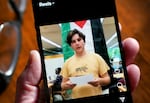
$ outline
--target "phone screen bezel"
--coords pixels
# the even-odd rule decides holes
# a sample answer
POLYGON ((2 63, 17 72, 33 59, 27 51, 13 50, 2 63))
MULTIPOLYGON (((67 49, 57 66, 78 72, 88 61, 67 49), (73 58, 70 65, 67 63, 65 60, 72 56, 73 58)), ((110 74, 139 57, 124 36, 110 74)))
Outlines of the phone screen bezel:
MULTIPOLYGON (((41 35, 39 26, 40 27, 41 26, 59 23, 63 23, 68 22, 86 19, 100 18, 103 17, 109 17, 113 16, 115 20, 116 30, 118 35, 119 45, 121 52, 121 57, 123 61, 123 67, 125 70, 125 72, 124 73, 127 84, 127 92, 118 94, 114 94, 110 96, 108 93, 108 95, 96 96, 78 99, 72 100, 63 101, 62 103, 72 103, 92 101, 88 103, 96 103, 99 101, 111 102, 109 101, 111 100, 116 102, 113 103, 119 102, 118 99, 119 98, 121 97, 125 97, 127 98, 125 102, 127 101, 127 103, 132 103, 132 98, 130 92, 129 84, 127 74, 125 65, 124 52, 122 48, 120 31, 119 29, 118 20, 115 3, 115 0, 104 0, 100 2, 102 3, 94 2, 90 3, 88 2, 86 6, 82 4, 85 4, 85 1, 81 2, 77 0, 76 2, 74 1, 73 3, 67 0, 62 2, 57 0, 53 1, 57 4, 53 6, 55 7, 39 7, 39 2, 43 2, 41 0, 37 1, 38 0, 32 0, 33 10, 35 22, 35 26, 37 35, 37 39, 40 53, 41 56, 42 68, 45 68, 44 61, 44 57, 42 48, 42 44, 40 36, 41 35), (70 9, 69 11, 75 12, 73 13, 69 13, 68 11, 63 14, 63 17, 62 15, 62 11, 68 10, 69 7, 70 9), (92 8, 88 7, 90 6, 92 5, 96 6, 92 8), (79 9, 74 9, 73 7, 77 7, 79 9), (90 12, 92 11, 94 11, 95 12, 90 12), (117 99, 113 99, 116 98, 117 98, 117 99), (89 12, 87 12, 88 10, 89 12), (80 10, 82 11, 79 11, 80 10)), ((46 77, 46 70, 44 69, 42 69, 43 75, 44 73, 43 78, 46 78, 44 79, 43 79, 46 89, 47 91, 48 89, 47 85, 46 87, 47 82, 46 77)), ((46 92, 47 98, 51 95, 47 92, 46 92)), ((46 100, 49 101, 49 100, 50 99, 46 100)))

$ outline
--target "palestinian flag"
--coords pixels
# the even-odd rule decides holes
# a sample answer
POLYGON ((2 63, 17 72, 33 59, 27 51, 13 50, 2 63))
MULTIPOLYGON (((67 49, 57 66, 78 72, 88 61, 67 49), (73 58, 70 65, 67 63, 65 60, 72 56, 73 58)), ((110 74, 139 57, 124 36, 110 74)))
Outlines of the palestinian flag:
POLYGON ((86 43, 85 48, 89 51, 95 52, 94 51, 93 37, 92 34, 91 25, 89 20, 84 20, 82 21, 78 21, 74 22, 64 23, 61 25, 62 37, 63 41, 62 45, 63 43, 62 47, 63 45, 63 51, 65 59, 65 60, 72 55, 73 55, 74 52, 73 51, 67 43, 66 45, 66 39, 68 31, 75 29, 77 29, 83 33, 84 35, 85 33, 86 39, 86 43))
POLYGON ((64 61, 65 60, 74 54, 74 52, 70 46, 66 43, 66 39, 68 31, 75 29, 77 29, 83 33, 86 37, 86 44, 85 46, 86 50, 93 52, 95 52, 99 54, 107 60, 109 61, 108 58, 106 46, 103 32, 101 21, 100 19, 91 19, 93 20, 89 19, 91 20, 86 20, 71 22, 63 23, 61 24, 62 40, 62 45, 64 57, 64 61))

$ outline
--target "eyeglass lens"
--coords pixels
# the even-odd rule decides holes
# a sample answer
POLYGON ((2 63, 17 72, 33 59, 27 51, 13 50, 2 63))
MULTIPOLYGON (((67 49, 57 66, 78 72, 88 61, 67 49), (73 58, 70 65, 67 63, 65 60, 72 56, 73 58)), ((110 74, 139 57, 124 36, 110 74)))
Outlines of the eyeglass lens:
POLYGON ((4 23, 6 24, 2 24, 0 28, 0 72, 3 73, 7 72, 7 71, 9 68, 11 64, 14 57, 14 54, 16 53, 14 53, 17 47, 16 48, 17 44, 17 37, 18 39, 17 34, 18 32, 17 27, 9 23, 4 23))
POLYGON ((6 88, 10 81, 10 79, 12 76, 15 70, 16 64, 17 62, 20 49, 21 35, 20 27, 22 22, 22 16, 25 10, 26 6, 26 0, 8 0, 9 8, 10 6, 10 11, 13 10, 16 16, 16 19, 14 21, 3 23, 5 24, 0 24, 0 93, 2 93, 6 88))

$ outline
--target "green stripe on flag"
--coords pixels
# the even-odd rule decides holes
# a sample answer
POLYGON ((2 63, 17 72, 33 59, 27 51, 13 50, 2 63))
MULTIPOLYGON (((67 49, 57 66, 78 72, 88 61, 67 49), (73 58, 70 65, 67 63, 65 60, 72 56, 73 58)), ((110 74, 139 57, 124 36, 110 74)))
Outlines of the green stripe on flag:
POLYGON ((62 23, 61 25, 62 39, 62 45, 64 57, 64 61, 65 60, 72 56, 74 53, 73 49, 66 43, 66 41, 67 35, 69 30, 70 32, 70 23, 62 23))

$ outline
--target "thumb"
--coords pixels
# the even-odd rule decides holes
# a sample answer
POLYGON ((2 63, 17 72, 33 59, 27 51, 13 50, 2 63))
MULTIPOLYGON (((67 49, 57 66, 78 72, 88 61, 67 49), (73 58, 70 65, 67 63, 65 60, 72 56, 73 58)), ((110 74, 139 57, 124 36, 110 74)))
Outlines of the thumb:
POLYGON ((30 53, 29 61, 25 69, 19 77, 17 81, 17 85, 16 98, 16 103, 36 103, 37 101, 39 88, 38 86, 40 82, 41 78, 41 65, 40 56, 38 52, 39 51, 34 50, 33 49, 30 53))

